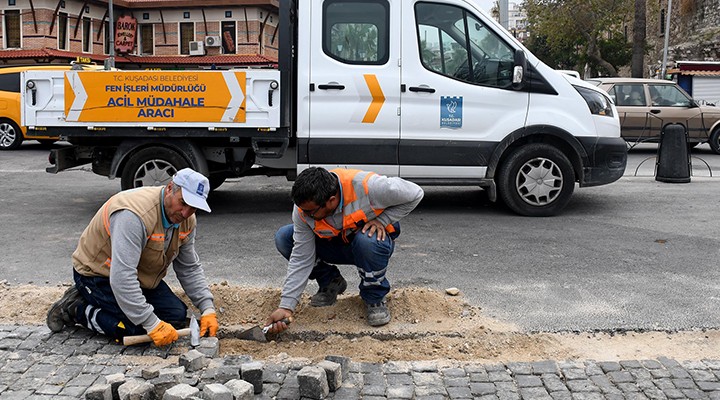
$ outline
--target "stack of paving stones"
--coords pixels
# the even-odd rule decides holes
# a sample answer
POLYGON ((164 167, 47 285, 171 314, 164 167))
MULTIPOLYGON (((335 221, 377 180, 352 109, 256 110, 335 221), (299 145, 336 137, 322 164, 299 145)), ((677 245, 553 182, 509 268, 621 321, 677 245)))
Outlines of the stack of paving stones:
POLYGON ((280 362, 260 362, 247 355, 218 355, 219 343, 216 338, 204 338, 200 346, 191 349, 185 339, 160 350, 152 345, 125 347, 81 329, 67 329, 54 335, 45 326, 0 326, 0 399, 213 399, 350 399, 374 400, 385 399, 574 399, 720 399, 720 360, 678 361, 666 358, 612 362, 590 361, 577 362, 559 361, 517 362, 490 364, 469 362, 431 361, 371 363, 355 362, 343 356, 329 356, 321 362, 279 356, 280 362))

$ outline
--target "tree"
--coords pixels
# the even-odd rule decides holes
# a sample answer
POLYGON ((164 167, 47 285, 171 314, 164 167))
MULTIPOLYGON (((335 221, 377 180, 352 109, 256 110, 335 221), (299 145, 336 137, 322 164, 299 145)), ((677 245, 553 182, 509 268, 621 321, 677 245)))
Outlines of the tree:
POLYGON ((633 26, 633 41, 632 56, 631 73, 632 77, 639 78, 644 77, 644 60, 646 44, 646 0, 635 0, 635 14, 633 26))
POLYGON ((625 18, 629 13, 632 7, 632 0, 526 0, 524 6, 528 16, 529 30, 535 34, 545 38, 547 45, 553 48, 565 49, 572 45, 579 53, 579 59, 589 63, 596 68, 611 76, 618 76, 617 70, 620 66, 629 64, 630 60, 619 60, 615 56, 612 64, 609 60, 609 55, 603 54, 603 50, 612 42, 614 49, 617 42, 616 37, 624 37, 622 29, 625 24, 625 18))

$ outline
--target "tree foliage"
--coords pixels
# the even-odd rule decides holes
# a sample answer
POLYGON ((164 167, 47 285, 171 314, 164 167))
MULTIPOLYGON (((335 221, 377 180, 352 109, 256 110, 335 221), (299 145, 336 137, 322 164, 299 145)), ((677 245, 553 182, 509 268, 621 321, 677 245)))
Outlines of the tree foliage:
MULTIPOLYGON (((562 54, 568 52, 574 53, 578 63, 586 63, 610 76, 617 76, 618 68, 629 63, 631 57, 630 46, 625 39, 624 32, 627 16, 632 14, 634 0, 525 0, 524 6, 528 17, 529 29, 535 37, 530 43, 530 49, 535 53, 535 44, 541 44, 551 49, 550 54, 554 54, 554 58, 546 61, 552 65, 558 66, 561 59, 566 62, 572 60, 573 56, 566 54, 563 58, 562 54)), ((562 65, 564 69, 570 66, 562 65)))

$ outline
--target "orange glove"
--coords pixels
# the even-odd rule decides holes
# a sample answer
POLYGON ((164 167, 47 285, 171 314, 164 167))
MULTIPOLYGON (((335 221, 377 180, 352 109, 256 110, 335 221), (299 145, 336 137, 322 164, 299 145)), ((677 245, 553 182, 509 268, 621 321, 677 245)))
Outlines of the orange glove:
POLYGON ((216 313, 212 312, 214 313, 209 313, 201 316, 200 323, 200 335, 202 338, 205 334, 207 331, 211 337, 216 336, 219 325, 216 315, 216 313))
POLYGON ((159 321, 161 322, 150 332, 148 334, 152 339, 155 345, 159 347, 162 346, 167 345, 177 340, 179 336, 177 332, 173 326, 163 321, 159 321))

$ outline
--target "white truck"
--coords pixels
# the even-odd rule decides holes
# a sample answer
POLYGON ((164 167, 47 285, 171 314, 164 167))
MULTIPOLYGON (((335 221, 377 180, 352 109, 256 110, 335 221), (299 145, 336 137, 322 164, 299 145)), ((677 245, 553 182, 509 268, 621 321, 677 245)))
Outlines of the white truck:
POLYGON ((515 212, 533 217, 558 214, 568 202, 577 182, 581 187, 612 183, 623 175, 627 156, 616 110, 606 94, 583 82, 557 73, 531 54, 525 47, 469 0, 281 0, 279 68, 217 71, 100 71, 26 72, 23 78, 23 121, 30 134, 57 134, 74 145, 51 152, 52 173, 90 162, 95 173, 113 178, 120 177, 122 189, 163 183, 178 169, 189 166, 207 175, 215 189, 227 178, 254 175, 283 175, 290 179, 307 166, 357 168, 405 178, 422 185, 470 185, 484 187, 493 202, 499 197, 515 212))

